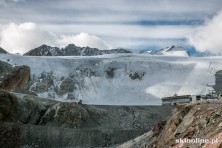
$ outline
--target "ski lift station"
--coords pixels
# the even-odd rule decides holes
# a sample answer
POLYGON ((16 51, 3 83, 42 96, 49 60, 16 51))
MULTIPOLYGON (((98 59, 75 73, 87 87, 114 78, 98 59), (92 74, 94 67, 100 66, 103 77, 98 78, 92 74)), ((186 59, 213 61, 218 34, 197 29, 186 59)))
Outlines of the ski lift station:
POLYGON ((209 99, 218 99, 218 97, 217 96, 209 95, 209 94, 205 96, 206 95, 185 95, 177 96, 175 93, 175 95, 170 97, 166 97, 162 98, 162 105, 174 105, 178 103, 179 104, 188 103, 192 101, 197 101, 209 99))

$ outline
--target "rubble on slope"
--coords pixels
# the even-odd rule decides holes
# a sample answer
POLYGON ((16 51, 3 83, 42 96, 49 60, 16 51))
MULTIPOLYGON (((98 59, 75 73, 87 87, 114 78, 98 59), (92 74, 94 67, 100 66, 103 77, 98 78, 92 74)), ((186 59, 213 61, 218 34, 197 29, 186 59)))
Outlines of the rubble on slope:
POLYGON ((183 105, 178 106, 173 112, 171 117, 165 122, 160 123, 155 126, 151 131, 133 140, 127 142, 119 146, 120 147, 145 147, 159 148, 162 147, 176 147, 174 148, 184 147, 195 148, 200 146, 206 148, 210 147, 213 148, 221 147, 222 145, 222 101, 217 101, 209 101, 193 102, 183 105), (186 142, 187 139, 192 140, 196 140, 196 143, 186 142), (201 139, 208 139, 211 142, 200 142, 201 139), (214 144, 210 143, 215 142, 214 144))

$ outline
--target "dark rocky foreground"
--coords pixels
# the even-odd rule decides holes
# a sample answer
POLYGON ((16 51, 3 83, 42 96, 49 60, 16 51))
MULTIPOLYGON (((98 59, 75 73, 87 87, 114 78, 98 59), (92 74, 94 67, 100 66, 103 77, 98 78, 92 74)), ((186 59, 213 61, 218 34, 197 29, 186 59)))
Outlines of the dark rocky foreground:
POLYGON ((14 147, 106 147, 113 146, 136 137, 137 136, 143 134, 145 130, 131 130, 109 129, 105 130, 93 129, 76 129, 62 128, 47 126, 39 126, 35 125, 10 123, 4 122, 0 122, 0 132, 1 130, 0 136, 1 140, 0 145, 1 148, 14 147))
POLYGON ((161 121, 166 119, 169 115, 173 107, 149 106, 98 106, 88 105, 71 102, 61 102, 37 97, 32 95, 16 94, 9 93, 4 91, 0 91, 0 147, 112 147, 134 138, 150 130, 155 125, 161 121))

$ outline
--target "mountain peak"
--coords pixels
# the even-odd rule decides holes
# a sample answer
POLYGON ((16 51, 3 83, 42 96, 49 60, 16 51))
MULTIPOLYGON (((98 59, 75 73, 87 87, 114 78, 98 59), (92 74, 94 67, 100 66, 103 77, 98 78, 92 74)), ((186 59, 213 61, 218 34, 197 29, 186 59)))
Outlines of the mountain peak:
POLYGON ((36 48, 35 48, 24 54, 24 55, 39 56, 49 56, 58 55, 56 56, 60 55, 60 49, 57 47, 52 47, 45 44, 44 44, 40 46, 36 48))
POLYGON ((88 56, 101 55, 106 54, 123 53, 131 53, 133 52, 124 49, 120 49, 104 50, 100 50, 96 48, 92 48, 87 46, 85 47, 79 47, 74 44, 70 44, 63 48, 53 47, 43 44, 41 46, 31 50, 23 55, 30 56, 88 56))
POLYGON ((189 57, 190 55, 184 47, 180 46, 177 46, 173 45, 164 49, 162 49, 156 52, 155 54, 160 55, 174 56, 178 56, 189 57))
POLYGON ((0 54, 4 54, 8 53, 8 52, 4 50, 4 49, 0 47, 0 54))

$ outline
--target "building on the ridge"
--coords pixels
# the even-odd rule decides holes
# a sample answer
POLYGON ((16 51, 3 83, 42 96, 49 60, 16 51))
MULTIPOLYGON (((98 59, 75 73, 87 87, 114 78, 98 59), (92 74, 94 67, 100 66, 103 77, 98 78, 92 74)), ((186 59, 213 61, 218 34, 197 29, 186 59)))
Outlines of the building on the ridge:
POLYGON ((179 96, 176 94, 173 96, 169 97, 165 97, 161 99, 162 101, 162 105, 175 105, 177 103, 179 104, 188 103, 192 101, 196 101, 203 100, 203 96, 199 95, 183 95, 179 96))

